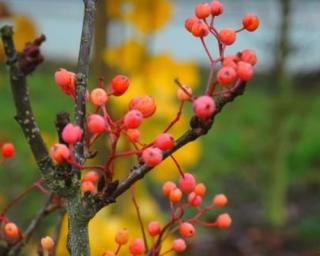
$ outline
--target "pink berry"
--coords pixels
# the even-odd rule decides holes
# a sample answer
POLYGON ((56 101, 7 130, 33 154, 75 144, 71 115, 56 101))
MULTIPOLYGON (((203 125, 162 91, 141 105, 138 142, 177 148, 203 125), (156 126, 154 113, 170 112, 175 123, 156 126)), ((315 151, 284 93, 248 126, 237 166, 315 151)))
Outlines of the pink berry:
POLYGON ((155 236, 159 235, 161 231, 161 227, 159 222, 157 221, 151 221, 148 225, 147 230, 148 228, 148 234, 149 232, 150 236, 155 236))
POLYGON ((100 115, 96 114, 91 114, 88 118, 87 124, 88 130, 89 132, 94 133, 98 133, 98 134, 102 133, 106 131, 106 122, 104 118, 100 115))
POLYGON ((195 114, 198 118, 205 119, 209 118, 215 112, 216 108, 216 106, 214 101, 211 97, 204 95, 206 96, 201 96, 194 100, 193 103, 193 110, 195 114))
POLYGON ((131 110, 127 112, 124 118, 124 122, 125 126, 129 129, 134 129, 138 128, 141 124, 143 120, 143 117, 140 111, 136 110, 131 110))
POLYGON ((83 132, 82 131, 80 127, 71 123, 68 123, 64 128, 62 132, 62 137, 63 141, 67 143, 72 145, 81 140, 83 132))
POLYGON ((134 109, 140 111, 142 114, 144 118, 151 117, 149 116, 153 115, 156 110, 156 105, 153 97, 147 96, 135 96, 129 103, 129 109, 132 110, 134 109))
POLYGON ((129 246, 129 250, 132 255, 136 256, 141 254, 144 253, 145 249, 144 242, 140 239, 134 239, 136 240, 132 240, 129 246))
POLYGON ((112 79, 111 84, 113 90, 113 94, 117 96, 119 96, 125 93, 126 90, 128 89, 130 82, 127 76, 121 75, 117 75, 112 79))
POLYGON ((254 51, 250 49, 246 49, 244 50, 240 53, 240 57, 241 61, 243 61, 249 63, 253 66, 257 63, 257 57, 255 51, 254 51))
POLYGON ((190 32, 192 32, 192 27, 195 22, 199 21, 200 20, 196 17, 190 17, 186 19, 185 24, 185 28, 190 32))
POLYGON ((128 129, 126 133, 128 137, 128 139, 132 142, 136 143, 140 141, 140 139, 141 135, 139 130, 137 129, 128 129))
POLYGON ((222 43, 226 45, 230 45, 234 43, 236 40, 236 33, 234 29, 228 28, 223 28, 219 33, 219 39, 222 43))
POLYGON ((185 251, 187 246, 186 247, 186 243, 185 240, 181 239, 175 239, 172 243, 172 250, 177 253, 180 253, 185 251))
POLYGON ((61 88, 64 93, 70 96, 75 97, 75 73, 74 73, 62 68, 55 72, 55 76, 54 74, 56 84, 61 88))
POLYGON ((188 196, 188 203, 193 207, 199 207, 201 205, 202 201, 202 197, 197 195, 195 192, 191 192, 188 196))
POLYGON ((213 3, 212 1, 210 5, 211 7, 211 13, 213 16, 217 16, 221 15, 224 11, 224 7, 222 3, 219 1, 213 1, 213 3))
POLYGON ((184 222, 179 225, 179 231, 182 237, 189 238, 194 236, 196 232, 194 227, 191 223, 187 222, 184 222))
POLYGON ((176 184, 175 183, 171 181, 168 181, 164 183, 162 187, 162 191, 164 196, 167 197, 169 197, 171 191, 176 188, 176 184))
POLYGON ((94 171, 88 171, 90 172, 85 173, 82 178, 82 182, 88 181, 94 183, 96 183, 98 181, 99 177, 99 175, 94 171))
POLYGON ((54 240, 49 236, 45 236, 47 237, 43 237, 41 240, 41 245, 44 250, 48 252, 49 252, 53 249, 54 245, 54 240))
POLYGON ((217 73, 217 82, 222 85, 226 85, 230 84, 235 81, 237 77, 237 73, 233 67, 229 66, 223 66, 217 73))
POLYGON ((150 148, 146 148, 142 153, 142 158, 145 164, 151 167, 155 166, 161 162, 162 160, 162 152, 160 149, 153 147, 148 147, 150 148))
POLYGON ((154 142, 154 146, 162 150, 167 150, 171 149, 174 146, 175 142, 174 138, 169 134, 168 133, 164 133, 157 136, 154 142))
POLYGON ((246 62, 240 61, 237 66, 237 73, 240 79, 244 81, 248 81, 252 78, 253 74, 253 68, 251 64, 246 62))
POLYGON ((206 3, 199 3, 195 8, 195 14, 199 19, 203 19, 208 17, 211 13, 211 8, 210 4, 206 3))
POLYGON ((196 181, 193 175, 189 173, 184 173, 183 177, 182 174, 179 179, 179 188, 185 193, 189 193, 193 191, 196 185, 196 181))
POLYGON ((66 145, 62 144, 54 144, 50 149, 50 155, 53 160, 59 164, 64 163, 69 158, 71 154, 69 149, 66 145))
POLYGON ((15 152, 15 148, 13 144, 11 143, 6 143, 2 145, 1 149, 1 153, 3 158, 10 158, 14 156, 15 152))
POLYGON ((92 91, 90 95, 91 102, 96 106, 101 106, 105 105, 108 99, 108 96, 105 90, 101 88, 97 88, 93 90, 92 91))

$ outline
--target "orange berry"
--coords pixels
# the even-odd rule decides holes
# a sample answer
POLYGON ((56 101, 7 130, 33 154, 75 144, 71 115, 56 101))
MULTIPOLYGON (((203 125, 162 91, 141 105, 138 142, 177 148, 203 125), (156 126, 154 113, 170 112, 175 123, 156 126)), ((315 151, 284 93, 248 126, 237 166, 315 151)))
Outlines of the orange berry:
POLYGON ((242 20, 243 27, 248 31, 251 32, 255 31, 259 26, 260 22, 258 17, 254 14, 248 14, 244 16, 242 20))
POLYGON ((228 202, 228 198, 223 194, 219 194, 217 195, 213 198, 213 202, 214 206, 219 207, 224 207, 228 202))
POLYGON ((14 156, 15 152, 15 148, 13 144, 11 143, 6 143, 2 145, 1 150, 1 151, 3 158, 10 158, 14 156))
POLYGON ((255 51, 254 51, 250 49, 246 49, 239 53, 241 61, 243 61, 249 63, 253 66, 257 63, 257 57, 255 51))
POLYGON ((91 91, 90 98, 92 103, 96 106, 101 106, 105 105, 108 99, 108 96, 105 90, 101 88, 96 88, 91 91))
POLYGON ((55 72, 55 76, 54 74, 56 84, 61 88, 64 93, 70 96, 75 97, 75 73, 69 71, 65 69, 60 68, 59 70, 55 72))
POLYGON ((93 182, 89 181, 85 181, 81 183, 81 189, 83 193, 89 192, 93 194, 96 194, 97 193, 97 189, 93 182))
POLYGON ((179 225, 179 231, 181 235, 182 236, 186 238, 189 238, 194 236, 196 232, 194 227, 191 223, 187 222, 184 222, 179 225))
POLYGON ((182 197, 182 191, 178 188, 176 188, 172 190, 171 191, 169 195, 169 199, 172 203, 176 204, 174 203, 179 203, 181 201, 182 197))
POLYGON ((195 192, 191 192, 188 196, 188 204, 189 202, 190 206, 195 207, 199 207, 201 205, 202 201, 202 197, 197 195, 196 194, 195 192))
POLYGON ((211 7, 211 13, 213 16, 217 16, 221 15, 224 11, 224 7, 222 3, 219 1, 214 1, 210 3, 211 7))
POLYGON ((177 91, 176 96, 177 94, 177 98, 181 101, 191 100, 192 96, 192 89, 190 87, 183 85, 184 91, 182 88, 178 88, 177 91))
POLYGON ((192 32, 192 27, 195 22, 199 21, 200 20, 196 17, 190 17, 186 19, 185 24, 185 28, 190 32, 192 32))
POLYGON ((17 238, 19 237, 20 233, 18 226, 14 223, 13 222, 9 222, 4 225, 4 232, 7 237, 12 239, 17 238))
POLYGON ((203 196, 205 195, 206 190, 206 186, 202 183, 198 183, 194 189, 195 194, 202 197, 203 196))
POLYGON ((140 139, 141 135, 139 130, 137 129, 128 129, 126 133, 130 141, 136 143, 140 141, 140 139))
POLYGON ((211 8, 210 4, 206 3, 199 3, 195 8, 195 14, 199 19, 203 19, 208 17, 211 13, 211 8))
POLYGON ((52 238, 49 236, 45 236, 47 237, 43 237, 41 240, 41 245, 43 249, 43 250, 48 251, 48 252, 52 250, 54 246, 54 242, 52 238))
POLYGON ((222 65, 225 67, 228 66, 234 68, 236 71, 238 58, 236 55, 228 55, 230 56, 225 56, 223 59, 222 65))
POLYGON ((121 75, 117 75, 112 79, 111 84, 113 90, 113 94, 117 96, 119 96, 125 93, 126 90, 128 89, 130 82, 127 76, 121 75))
POLYGON ((90 171, 86 173, 85 173, 82 178, 82 182, 88 181, 89 182, 96 183, 98 181, 99 177, 99 175, 94 171, 90 171))
POLYGON ((226 85, 230 84, 236 80, 237 78, 237 73, 236 71, 233 67, 229 66, 223 66, 217 73, 217 82, 221 85, 226 85))
POLYGON ((116 233, 115 238, 116 243, 120 245, 123 245, 127 243, 129 239, 129 233, 127 229, 126 228, 122 228, 124 229, 121 229, 116 233))
POLYGON ((149 116, 153 115, 156 110, 156 105, 153 97, 147 96, 135 96, 129 103, 129 109, 132 110, 134 109, 140 111, 142 114, 144 118, 151 117, 149 116))
POLYGON ((168 133, 162 133, 157 136, 154 142, 154 146, 162 150, 168 150, 174 147, 175 141, 173 137, 168 133))
POLYGON ((204 37, 208 35, 209 34, 209 30, 208 27, 203 21, 199 20, 200 21, 195 22, 192 27, 192 31, 191 31, 193 35, 193 36, 198 37, 204 37))
POLYGON ((141 112, 137 110, 129 110, 125 115, 123 121, 125 125, 128 129, 134 129, 138 128, 141 124, 143 120, 143 116, 141 112))
POLYGON ((230 227, 232 223, 232 220, 229 214, 226 213, 222 214, 218 215, 218 216, 216 220, 216 224, 218 228, 222 229, 226 229, 230 227))
POLYGON ((151 221, 148 225, 147 229, 149 234, 152 236, 156 236, 160 234, 161 230, 161 227, 159 222, 157 221, 151 221))
POLYGON ((102 256, 115 256, 117 255, 113 252, 111 251, 107 251, 105 252, 104 252, 102 256))
POLYGON ((65 162, 70 156, 71 154, 69 149, 66 145, 56 143, 58 144, 54 144, 50 149, 50 155, 53 160, 59 164, 61 164, 65 162))
POLYGON ((170 192, 174 189, 176 188, 176 184, 175 183, 171 181, 168 181, 164 183, 162 187, 162 191, 164 196, 167 197, 171 196, 170 195, 170 192))
POLYGON ((245 81, 249 81, 252 77, 254 72, 253 70, 253 66, 249 63, 241 61, 239 61, 237 67, 237 74, 241 80, 245 81))
POLYGON ((172 250, 175 252, 180 253, 186 250, 186 242, 182 239, 175 239, 172 243, 172 250))
POLYGON ((228 28, 223 28, 219 33, 219 39, 223 44, 228 45, 232 45, 236 40, 236 33, 234 29, 228 28))

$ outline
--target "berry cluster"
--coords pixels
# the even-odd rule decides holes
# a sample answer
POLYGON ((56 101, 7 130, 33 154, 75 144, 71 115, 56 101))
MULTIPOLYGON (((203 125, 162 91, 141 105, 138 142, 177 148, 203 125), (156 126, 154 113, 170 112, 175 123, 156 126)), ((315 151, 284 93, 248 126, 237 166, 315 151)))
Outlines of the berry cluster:
MULTIPOLYGON (((171 252, 180 253, 186 251, 187 245, 185 240, 196 235, 196 229, 195 225, 199 225, 207 227, 212 227, 220 229, 226 229, 230 227, 232 221, 230 215, 226 213, 219 214, 213 221, 208 222, 200 219, 206 213, 211 210, 221 208, 227 205, 228 201, 227 197, 223 194, 219 194, 212 198, 212 203, 206 207, 202 207, 202 202, 206 192, 206 186, 202 183, 197 183, 193 175, 189 173, 185 173, 179 177, 178 185, 172 181, 168 181, 163 184, 162 190, 164 197, 166 197, 169 202, 170 208, 170 220, 163 226, 159 221, 155 220, 149 222, 146 228, 148 236, 149 235, 152 241, 152 245, 148 248, 146 237, 133 239, 129 244, 129 250, 132 255, 140 255, 143 253, 147 253, 147 255, 164 255, 171 252), (162 245, 165 239, 173 233, 178 233, 181 238, 177 238, 172 241, 171 247, 166 250, 163 250, 162 245), (196 212, 193 216, 185 217, 185 213, 188 208, 196 209, 196 212)), ((120 229, 116 235, 115 240, 118 245, 118 247, 115 252, 109 250, 102 255, 106 256, 117 255, 121 247, 129 242, 129 233, 127 229, 120 229)))

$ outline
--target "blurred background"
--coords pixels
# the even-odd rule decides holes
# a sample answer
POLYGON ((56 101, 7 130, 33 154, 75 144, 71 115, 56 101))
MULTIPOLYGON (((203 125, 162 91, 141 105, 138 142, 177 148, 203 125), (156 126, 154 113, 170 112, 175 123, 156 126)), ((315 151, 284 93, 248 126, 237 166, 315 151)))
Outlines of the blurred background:
MULTIPOLYGON (((320 219, 320 157, 320 97, 320 59, 319 0, 300 1, 296 0, 224 0, 225 14, 217 19, 217 28, 229 27, 240 28, 242 16, 249 12, 254 12, 260 17, 261 25, 256 33, 242 32, 234 45, 226 51, 231 54, 249 48, 257 51, 258 59, 255 78, 249 85, 245 94, 226 107, 207 136, 183 149, 175 155, 185 170, 195 173, 199 182, 206 182, 208 189, 207 204, 216 193, 226 193, 231 201, 226 210, 233 216, 233 226, 229 231, 201 230, 198 236, 188 242, 190 250, 185 255, 246 255, 319 255, 320 219)), ((111 103, 114 115, 125 113, 129 99, 137 95, 154 95, 159 110, 152 119, 143 126, 143 141, 148 142, 174 118, 179 105, 175 97, 176 86, 173 81, 176 77, 198 92, 207 81, 209 63, 199 41, 184 30, 184 20, 192 14, 197 1, 167 0, 101 0, 98 7, 94 51, 92 58, 90 88, 95 87, 102 76, 108 82, 116 72, 127 74, 133 83, 127 94, 111 103)), ((1 0, 0 5, 0 25, 11 24, 16 28, 15 42, 20 51, 28 41, 43 32, 48 38, 43 47, 45 62, 29 79, 30 88, 34 111, 47 143, 51 146, 57 139, 54 124, 55 114, 60 111, 72 112, 73 105, 69 98, 63 96, 54 83, 53 76, 56 69, 63 67, 75 70, 79 46, 83 11, 82 0, 43 0, 1 0)), ((14 110, 5 67, 3 63, 0 68, 0 142, 11 141, 16 144, 18 155, 0 168, 0 203, 1 209, 18 193, 38 179, 39 174, 20 130, 13 118, 14 110)), ((114 249, 113 236, 117 229, 127 226, 136 237, 139 233, 133 205, 129 204, 130 197, 126 194, 117 204, 98 214, 91 224, 93 255, 100 255, 105 249, 114 249)), ((170 179, 176 179, 178 175, 173 162, 165 161, 143 182, 138 185, 138 201, 146 220, 159 219, 164 223, 168 216, 167 204, 161 196, 161 182, 170 179)), ((9 212, 9 217, 24 228, 45 199, 39 192, 33 192, 9 212)), ((34 239, 54 232, 59 213, 46 219, 34 239)), ((177 136, 187 127, 191 111, 188 107, 186 114, 172 132, 177 136)), ((131 162, 120 161, 117 166, 119 177, 127 174, 131 162)), ((63 242, 59 242, 59 255, 66 255, 63 242)), ((217 54, 213 40, 209 47, 217 54)), ((103 151, 108 145, 103 142, 99 146, 103 151)), ((208 220, 213 219, 217 211, 207 216, 208 220)), ((0 58, 4 64, 3 52, 1 47, 0 58)), ((129 146, 122 142, 123 149, 129 146)))

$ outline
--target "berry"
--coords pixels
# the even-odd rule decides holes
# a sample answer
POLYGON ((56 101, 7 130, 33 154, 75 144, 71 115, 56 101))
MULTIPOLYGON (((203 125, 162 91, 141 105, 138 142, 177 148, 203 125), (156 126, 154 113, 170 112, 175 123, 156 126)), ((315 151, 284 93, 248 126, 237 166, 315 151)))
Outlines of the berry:
POLYGON ((178 188, 174 188, 176 189, 173 189, 170 191, 169 198, 170 201, 175 204, 175 203, 179 203, 181 201, 182 197, 182 191, 178 188))
POLYGON ((19 237, 20 233, 18 226, 14 223, 13 222, 9 222, 4 225, 4 231, 5 235, 9 238, 14 239, 19 237))
POLYGON ((192 89, 190 87, 183 85, 184 91, 182 88, 178 88, 177 91, 176 96, 177 94, 177 98, 181 101, 191 100, 192 96, 192 89))
POLYGON ((229 214, 226 213, 218 215, 217 219, 216 220, 216 224, 218 228, 222 229, 226 229, 230 227, 232 222, 232 220, 229 214))
POLYGON ((230 56, 225 56, 223 59, 223 60, 222 64, 225 68, 226 66, 231 67, 235 69, 237 68, 237 63, 238 59, 237 56, 233 55, 228 55, 230 56))
POLYGON ((164 196, 167 197, 169 197, 171 191, 176 188, 176 184, 175 183, 171 181, 168 181, 164 183, 162 187, 162 191, 164 196))
POLYGON ((209 34, 209 30, 207 25, 203 22, 200 20, 199 20, 193 24, 191 32, 192 32, 193 36, 198 37, 204 37, 208 35, 209 34))
POLYGON ((259 26, 260 22, 258 17, 254 14, 248 14, 244 16, 242 20, 243 28, 250 32, 252 32, 256 30, 259 26))
POLYGON ((223 28, 219 33, 219 39, 223 44, 228 45, 232 45, 236 40, 236 33, 234 29, 228 28, 223 28))
POLYGON ((2 145, 1 149, 1 153, 3 158, 10 158, 14 156, 15 154, 15 148, 13 144, 11 143, 6 143, 2 145))
POLYGON ((94 133, 98 133, 98 134, 102 133, 106 131, 106 122, 104 118, 100 115, 96 114, 91 114, 88 118, 87 124, 88 130, 89 132, 94 133))
POLYGON ((203 19, 208 17, 211 13, 211 8, 210 4, 206 3, 199 3, 195 8, 195 14, 199 19, 203 19))
POLYGON ((126 133, 130 141, 136 143, 140 141, 140 139, 141 135, 139 130, 135 129, 128 129, 126 133))
POLYGON ((82 182, 88 181, 89 182, 96 183, 98 181, 99 177, 99 175, 94 171, 90 171, 86 173, 85 173, 82 178, 82 182))
POLYGON ((67 143, 72 145, 81 140, 81 138, 83 133, 80 127, 71 123, 68 123, 64 128, 62 132, 62 137, 63 141, 67 143))
POLYGON ((222 3, 219 1, 213 1, 213 3, 212 1, 210 5, 211 7, 211 13, 213 16, 217 16, 221 15, 224 11, 224 7, 222 3))
POLYGON ((175 252, 180 253, 186 250, 186 246, 187 248, 185 240, 181 239, 175 239, 172 243, 172 250, 175 252))
POLYGON ((226 85, 230 84, 235 81, 237 77, 237 73, 233 67, 229 66, 223 66, 217 73, 217 82, 222 85, 226 85))
POLYGON ((194 226, 190 223, 188 222, 184 222, 179 225, 179 231, 182 237, 189 238, 194 236, 196 231, 195 230, 194 226))
POLYGON ((216 110, 216 106, 214 101, 211 97, 207 96, 201 96, 199 97, 193 101, 193 110, 195 114, 198 118, 205 119, 209 118, 215 111, 216 110))
POLYGON ((129 110, 124 117, 124 121, 123 121, 125 125, 128 129, 133 129, 138 128, 141 124, 143 120, 143 116, 141 112, 137 110, 129 110))
POLYGON ((65 162, 69 158, 71 154, 69 149, 66 145, 62 144, 54 144, 50 149, 50 155, 53 160, 59 164, 61 164, 65 162))
POLYGON ((129 250, 132 255, 136 256, 142 254, 145 250, 144 242, 140 239, 134 239, 136 240, 132 240, 129 246, 129 250))
POLYGON ((61 88, 64 93, 70 96, 75 97, 75 73, 71 72, 61 68, 57 71, 56 71, 54 76, 56 84, 61 88))
POLYGON ((220 194, 216 195, 213 199, 213 205, 216 207, 224 207, 228 202, 228 198, 223 194, 220 194))
POLYGON ((155 140, 154 142, 154 146, 162 150, 168 150, 172 148, 174 146, 175 142, 174 138, 169 134, 167 133, 163 133, 159 135, 158 135, 155 140))
POLYGON ((156 110, 156 105, 153 97, 147 96, 135 96, 129 103, 129 109, 132 110, 134 109, 140 111, 142 114, 144 118, 151 117, 149 116, 153 115, 156 110))
POLYGON ((193 207, 199 207, 201 205, 202 201, 202 197, 197 195, 195 192, 191 192, 188 196, 188 203, 193 207))
POLYGON ((128 242, 129 238, 129 233, 127 229, 126 228, 122 228, 124 229, 121 229, 117 232, 115 236, 115 240, 118 245, 124 245, 128 242))
POLYGON ((151 167, 155 166, 161 162, 163 157, 162 155, 162 151, 160 149, 153 147, 148 147, 150 148, 146 148, 142 153, 142 158, 145 164, 151 167))
POLYGON ((184 173, 183 177, 182 174, 179 179, 179 188, 185 193, 189 193, 193 191, 196 185, 196 181, 193 175, 189 173, 184 173))
POLYGON ((241 61, 243 61, 249 63, 253 66, 257 63, 257 57, 255 51, 254 51, 250 49, 246 49, 244 50, 239 54, 240 56, 241 61))
POLYGON ((89 181, 85 181, 81 183, 81 189, 83 193, 89 192, 93 194, 96 194, 97 193, 97 189, 93 182, 89 181))
POLYGON ((121 75, 117 75, 112 79, 111 84, 113 90, 113 94, 117 96, 119 96, 125 93, 126 90, 128 89, 130 82, 127 76, 121 75))
POLYGON ((108 96, 105 90, 101 88, 97 88, 93 90, 92 91, 90 95, 91 102, 96 106, 101 106, 105 105, 108 99, 108 96))
POLYGON ((41 240, 41 245, 43 249, 43 250, 48 251, 48 252, 52 250, 54 246, 54 242, 52 238, 49 236, 45 236, 47 237, 43 237, 41 240))
POLYGON ((199 183, 195 186, 194 190, 195 194, 202 197, 203 196, 204 196, 206 191, 206 187, 203 183, 199 183))
POLYGON ((148 228, 148 231, 151 236, 155 236, 159 235, 161 231, 161 227, 159 222, 157 221, 151 221, 148 225, 147 230, 148 228))
POLYGON ((190 32, 192 32, 192 27, 195 22, 199 21, 200 20, 196 17, 192 17, 194 16, 187 18, 185 22, 185 28, 190 32))
POLYGON ((117 255, 113 252, 111 251, 107 251, 105 252, 104 252, 102 256, 115 256, 117 255))
POLYGON ((253 68, 251 64, 246 62, 240 61, 237 66, 237 73, 240 79, 244 81, 248 81, 252 78, 253 74, 253 68))

